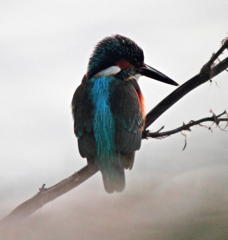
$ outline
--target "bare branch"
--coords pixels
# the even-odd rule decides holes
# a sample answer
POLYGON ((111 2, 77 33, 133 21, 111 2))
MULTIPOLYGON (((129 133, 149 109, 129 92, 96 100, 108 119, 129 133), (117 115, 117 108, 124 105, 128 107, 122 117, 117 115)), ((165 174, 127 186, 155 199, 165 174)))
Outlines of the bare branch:
POLYGON ((225 39, 223 44, 219 50, 214 54, 212 56, 210 60, 204 65, 199 74, 198 74, 189 80, 179 87, 165 98, 150 111, 147 115, 145 127, 145 130, 167 110, 184 96, 189 92, 212 78, 228 68, 228 57, 223 60, 216 65, 212 67, 212 66, 214 62, 223 51, 228 48, 228 39, 225 39))
MULTIPOLYGON (((49 202, 69 191, 83 182, 93 175, 98 171, 96 167, 87 165, 67 178, 61 181, 55 185, 46 189, 44 184, 37 194, 23 203, 17 207, 6 217, 1 221, 1 224, 4 225, 4 223, 10 223, 21 220, 26 217, 32 214, 40 208, 49 202)), ((216 65, 213 65, 215 61, 223 51, 227 48, 228 44, 228 38, 223 43, 222 47, 213 55, 207 64, 205 64, 200 73, 195 76, 182 85, 174 91, 164 99, 148 113, 146 119, 145 130, 167 110, 185 95, 200 85, 204 83, 228 68, 228 57, 223 60, 216 65)))
POLYGON ((95 166, 89 166, 87 165, 67 178, 52 186, 48 188, 45 188, 45 184, 44 183, 40 189, 39 187, 39 192, 31 198, 27 200, 14 209, 8 216, 3 219, 0 223, 5 224, 14 222, 24 218, 30 215, 43 206, 47 203, 51 201, 69 191, 79 185, 85 181, 90 177, 95 174, 98 170, 95 166))
MULTIPOLYGON (((179 133, 183 131, 191 131, 191 127, 198 125, 198 126, 202 126, 202 123, 207 122, 211 122, 217 126, 222 130, 225 130, 227 127, 228 121, 228 117, 225 118, 221 116, 227 115, 227 112, 225 111, 220 114, 216 115, 214 114, 210 117, 203 118, 195 121, 191 120, 188 124, 184 124, 181 126, 172 130, 166 131, 161 132, 160 130, 155 132, 145 131, 144 132, 143 138, 162 138, 167 137, 174 134, 179 133), (222 122, 226 122, 226 124, 225 128, 222 128, 218 125, 222 122)), ((213 126, 209 126, 211 127, 206 127, 210 130, 212 129, 209 129, 213 126)))

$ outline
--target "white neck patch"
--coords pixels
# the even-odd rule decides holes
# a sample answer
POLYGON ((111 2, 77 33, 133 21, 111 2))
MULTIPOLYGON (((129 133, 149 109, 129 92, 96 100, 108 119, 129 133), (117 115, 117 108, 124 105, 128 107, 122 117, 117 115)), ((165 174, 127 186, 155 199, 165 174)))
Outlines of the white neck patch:
POLYGON ((134 80, 138 81, 141 75, 142 74, 136 74, 132 76, 130 76, 127 80, 126 78, 127 81, 134 80))
POLYGON ((107 68, 103 70, 102 70, 93 76, 96 76, 94 77, 106 76, 110 76, 115 75, 121 71, 121 68, 118 66, 111 66, 107 68))
POLYGON ((137 74, 132 77, 137 81, 138 81, 141 76, 141 74, 137 74))

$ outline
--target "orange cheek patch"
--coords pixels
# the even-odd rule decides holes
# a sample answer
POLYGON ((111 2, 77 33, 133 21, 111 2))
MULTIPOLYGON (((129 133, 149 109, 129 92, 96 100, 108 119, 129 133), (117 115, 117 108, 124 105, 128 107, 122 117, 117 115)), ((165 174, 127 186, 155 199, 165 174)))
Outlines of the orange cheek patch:
POLYGON ((125 60, 121 60, 116 63, 116 64, 122 69, 126 68, 132 65, 127 61, 125 60))

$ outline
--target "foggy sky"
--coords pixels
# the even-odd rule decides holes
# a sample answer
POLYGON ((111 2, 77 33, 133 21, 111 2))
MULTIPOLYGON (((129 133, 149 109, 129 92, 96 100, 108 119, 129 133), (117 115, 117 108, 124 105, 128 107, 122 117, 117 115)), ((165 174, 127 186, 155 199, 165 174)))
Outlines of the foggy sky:
MULTIPOLYGON (((53 0, 39 1, 19 1, 12 0, 0 2, 0 104, 1 108, 0 133, 0 157, 1 161, 0 174, 0 218, 22 201, 32 196, 44 182, 49 186, 69 175, 86 163, 79 155, 74 135, 70 105, 72 96, 86 70, 88 59, 96 43, 104 37, 118 33, 131 38, 143 48, 146 63, 158 69, 181 84, 199 72, 200 68, 219 47, 223 38, 227 36, 227 20, 228 5, 227 1, 190 1, 184 0, 164 1, 88 1, 53 0)), ((180 134, 163 140, 144 140, 132 171, 127 173, 127 184, 125 192, 119 195, 108 195, 104 192, 100 175, 96 175, 77 189, 50 204, 32 218, 33 222, 29 223, 32 228, 43 227, 42 222, 46 220, 55 231, 62 222, 62 218, 71 223, 64 227, 62 238, 66 232, 72 231, 65 239, 73 239, 75 221, 80 239, 104 239, 111 234, 124 231, 127 224, 127 235, 120 234, 116 239, 133 239, 133 235, 141 239, 177 239, 223 239, 228 236, 227 230, 228 212, 227 204, 228 200, 228 137, 227 133, 216 129, 212 133, 204 128, 195 127, 189 136, 187 149, 183 151, 184 138, 180 134), (92 224, 95 229, 87 228, 87 224, 92 224), (107 222, 105 217, 114 221, 107 222), (101 221, 96 223, 97 217, 101 221)), ((227 99, 228 86, 227 73, 222 73, 214 79, 212 83, 207 83, 190 93, 162 116, 150 129, 156 130, 164 124, 168 130, 190 120, 210 116, 210 109, 218 113, 228 108, 227 99)), ((146 78, 141 78, 139 83, 145 96, 147 111, 175 88, 146 78)), ((23 225, 22 230, 32 239, 45 238, 45 233, 37 230, 31 236, 23 225)), ((47 230, 50 239, 58 239, 58 234, 52 236, 47 230)))

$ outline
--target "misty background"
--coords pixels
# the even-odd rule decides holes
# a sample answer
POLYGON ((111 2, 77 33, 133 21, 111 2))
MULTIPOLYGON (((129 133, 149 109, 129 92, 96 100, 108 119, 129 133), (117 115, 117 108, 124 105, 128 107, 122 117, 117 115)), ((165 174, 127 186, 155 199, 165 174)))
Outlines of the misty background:
MULTIPOLYGON (((144 50, 145 62, 161 71, 181 84, 196 74, 218 48, 228 32, 228 2, 224 0, 189 1, 185 0, 101 1, 84 1, 62 0, 31 1, 1 0, 0 5, 0 160, 0 218, 4 217, 16 206, 36 193, 43 183, 51 186, 85 165, 85 159, 81 158, 78 152, 76 139, 73 133, 73 124, 70 105, 72 96, 86 70, 88 60, 97 42, 107 36, 118 33, 133 39, 144 50)), ((184 137, 180 134, 161 140, 144 140, 141 149, 137 154, 133 170, 127 173, 127 184, 124 193, 108 195, 104 192, 101 176, 97 174, 77 188, 45 206, 17 228, 11 229, 6 234, 9 239, 31 240, 46 239, 55 240, 70 239, 152 239, 163 240, 167 239, 184 240, 192 239, 209 240, 228 238, 228 133, 215 128, 212 133, 203 127, 194 127, 188 138, 187 148, 183 152, 184 137)), ((210 108, 217 114, 228 108, 228 90, 227 71, 212 79, 212 83, 207 83, 193 91, 176 104, 149 128, 156 131, 165 124, 167 130, 178 126, 190 120, 210 116, 210 108)), ((140 78, 139 83, 145 96, 146 106, 148 111, 175 88, 146 78, 140 78)))

